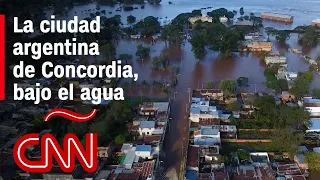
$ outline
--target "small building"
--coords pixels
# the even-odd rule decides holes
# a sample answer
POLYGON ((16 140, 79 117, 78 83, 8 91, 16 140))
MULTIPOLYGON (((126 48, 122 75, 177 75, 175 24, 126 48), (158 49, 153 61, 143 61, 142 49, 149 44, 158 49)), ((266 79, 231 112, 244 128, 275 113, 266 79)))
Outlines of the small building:
POLYGON ((228 22, 228 18, 225 16, 221 17, 219 17, 219 21, 222 23, 224 23, 228 22))
POLYGON ((151 145, 138 145, 136 146, 135 155, 143 158, 147 158, 151 156, 152 152, 152 148, 151 145))
POLYGON ((262 41, 254 41, 252 42, 246 42, 244 45, 243 51, 255 51, 253 52, 257 51, 257 52, 261 51, 268 52, 272 51, 272 42, 262 41))
POLYGON ((108 146, 110 147, 98 147, 98 157, 101 158, 107 158, 111 156, 113 149, 112 145, 108 146))
POLYGON ((320 114, 320 99, 304 98, 304 104, 303 104, 305 108, 310 114, 311 117, 319 116, 320 114))
POLYGON ((203 22, 208 22, 212 23, 213 22, 213 18, 207 15, 203 14, 201 15, 203 16, 191 17, 190 16, 189 21, 191 24, 195 24, 195 22, 199 21, 199 20, 203 22))
POLYGON ((204 128, 194 132, 194 144, 201 146, 199 145, 209 146, 219 144, 221 143, 220 134, 219 130, 217 129, 204 128))
POLYGON ((312 20, 312 26, 319 27, 320 27, 320 19, 314 19, 316 20, 312 20))
POLYGON ((250 153, 250 158, 253 164, 254 165, 258 167, 260 166, 264 167, 268 165, 269 162, 270 164, 270 160, 267 152, 253 152, 255 153, 250 153))
POLYGON ((254 25, 252 21, 246 20, 238 20, 235 25, 238 26, 253 26, 254 25))
POLYGON ((125 156, 124 159, 123 164, 125 169, 131 169, 136 156, 135 154, 135 150, 134 149, 130 149, 127 154, 123 155, 125 156))
POLYGON ((294 81, 296 78, 297 80, 298 74, 297 72, 287 72, 285 75, 286 80, 289 81, 294 81))
POLYGON ((311 125, 307 131, 306 129, 306 133, 320 132, 320 118, 310 118, 311 125))
POLYGON ((305 155, 303 154, 298 154, 294 156, 294 161, 296 162, 299 167, 299 168, 304 169, 308 169, 308 165, 306 161, 305 160, 305 155))
POLYGON ((291 95, 288 91, 282 91, 281 96, 282 100, 286 102, 290 101, 295 99, 295 97, 292 93, 291 95))
POLYGON ((285 65, 287 61, 286 62, 286 57, 277 55, 268 55, 265 57, 265 61, 266 65, 270 65, 274 64, 285 65))
POLYGON ((140 136, 148 135, 152 135, 154 130, 155 130, 155 121, 141 121, 140 123, 139 132, 140 136))
POLYGON ((293 22, 293 16, 289 15, 280 14, 272 13, 262 13, 261 16, 262 19, 274 20, 277 21, 291 23, 293 22))

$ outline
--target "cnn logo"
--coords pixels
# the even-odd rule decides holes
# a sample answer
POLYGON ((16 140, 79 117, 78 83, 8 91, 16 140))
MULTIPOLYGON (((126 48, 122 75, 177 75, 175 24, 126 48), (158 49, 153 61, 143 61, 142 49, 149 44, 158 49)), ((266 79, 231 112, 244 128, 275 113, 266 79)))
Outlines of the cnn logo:
POLYGON ((86 148, 85 150, 78 138, 73 134, 68 134, 64 137, 63 146, 64 148, 61 147, 56 139, 53 135, 49 134, 43 135, 40 140, 39 134, 34 133, 22 136, 16 143, 14 147, 13 156, 16 163, 22 170, 29 172, 40 173, 49 172, 52 168, 53 164, 52 163, 54 157, 55 159, 62 170, 67 173, 72 172, 75 166, 76 157, 85 171, 90 173, 96 171, 98 165, 97 148, 97 134, 91 133, 86 134, 86 148), (25 154, 27 147, 34 145, 39 145, 39 142, 41 147, 41 159, 37 161, 32 161, 27 158, 25 154))

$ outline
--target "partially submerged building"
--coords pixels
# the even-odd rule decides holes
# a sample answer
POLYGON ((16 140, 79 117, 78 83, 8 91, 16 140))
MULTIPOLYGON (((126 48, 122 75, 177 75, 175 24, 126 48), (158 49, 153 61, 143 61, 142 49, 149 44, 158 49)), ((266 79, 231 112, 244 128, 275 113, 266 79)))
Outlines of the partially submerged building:
POLYGON ((294 17, 290 15, 279 14, 275 13, 269 13, 265 12, 267 13, 262 13, 261 16, 262 19, 265 19, 278 21, 282 22, 291 23, 293 22, 294 17))

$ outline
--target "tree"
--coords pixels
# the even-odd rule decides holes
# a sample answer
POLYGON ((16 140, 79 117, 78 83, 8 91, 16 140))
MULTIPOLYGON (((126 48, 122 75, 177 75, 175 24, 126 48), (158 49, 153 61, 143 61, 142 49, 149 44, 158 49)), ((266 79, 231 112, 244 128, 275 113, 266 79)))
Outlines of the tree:
POLYGON ((84 122, 86 123, 73 122, 69 124, 68 128, 68 132, 73 133, 78 137, 83 137, 86 133, 87 131, 88 133, 88 123, 84 122))
POLYGON ((301 144, 303 140, 304 134, 300 132, 295 132, 295 130, 291 128, 279 128, 281 129, 276 129, 272 132, 272 136, 271 141, 272 139, 272 144, 280 151, 284 152, 288 152, 292 155, 296 153, 297 150, 299 145, 301 144))
POLYGON ((290 33, 286 31, 281 30, 279 31, 275 31, 275 35, 276 39, 280 44, 285 45, 286 45, 286 41, 290 38, 290 33))
POLYGON ((244 14, 244 8, 242 6, 240 9, 240 15, 243 16, 244 14))
POLYGON ((308 164, 308 168, 312 171, 310 172, 320 172, 320 154, 315 152, 309 152, 305 155, 305 159, 308 164))
POLYGON ((129 54, 120 54, 119 57, 120 60, 125 60, 128 65, 128 61, 132 60, 133 56, 129 54))
POLYGON ((173 24, 165 25, 161 33, 161 37, 165 40, 168 40, 170 44, 171 43, 180 45, 182 43, 183 39, 183 37, 181 35, 182 30, 182 26, 173 24))
POLYGON ((248 87, 249 85, 248 86, 249 79, 246 77, 239 77, 237 80, 237 85, 240 87, 248 87))
POLYGON ((268 37, 268 42, 269 40, 270 35, 274 33, 275 29, 272 27, 265 27, 265 31, 268 37))
POLYGON ((320 98, 320 88, 314 88, 312 91, 313 96, 316 98, 320 98))
POLYGON ((150 52, 150 47, 145 47, 141 44, 137 46, 137 48, 136 55, 140 57, 141 58, 143 58, 149 56, 150 52))
POLYGON ((152 16, 149 16, 145 18, 136 23, 133 27, 134 31, 139 32, 141 32, 142 35, 147 36, 151 36, 156 33, 159 33, 161 29, 161 28, 160 24, 157 18, 152 16))
POLYGON ((202 34, 197 33, 193 33, 191 36, 190 42, 192 46, 192 50, 196 59, 200 60, 201 59, 205 56, 205 48, 206 42, 205 44, 204 36, 200 35, 202 34))
POLYGON ((118 144, 122 144, 126 142, 126 136, 123 134, 121 134, 115 137, 115 143, 118 144))
POLYGON ((307 28, 303 36, 299 39, 299 43, 303 46, 314 46, 318 44, 320 39, 319 37, 319 33, 315 27, 311 26, 307 28))
POLYGON ((220 88, 224 93, 231 94, 235 93, 236 89, 236 84, 234 80, 229 79, 225 79, 221 81, 220 84, 220 88))
POLYGON ((241 106, 240 105, 238 102, 233 102, 228 104, 227 105, 227 109, 231 111, 235 111, 239 110, 241 106))
POLYGON ((129 15, 128 17, 127 15, 127 20, 128 24, 131 24, 135 22, 136 21, 136 17, 135 17, 131 15, 129 15))
POLYGON ((304 73, 299 73, 297 78, 293 83, 292 87, 289 90, 289 92, 297 97, 301 97, 305 94, 308 93, 309 89, 311 85, 311 82, 313 78, 313 76, 312 72, 308 71, 304 73))
POLYGON ((210 89, 214 88, 214 83, 211 79, 210 81, 208 81, 206 86, 207 86, 208 89, 210 89))

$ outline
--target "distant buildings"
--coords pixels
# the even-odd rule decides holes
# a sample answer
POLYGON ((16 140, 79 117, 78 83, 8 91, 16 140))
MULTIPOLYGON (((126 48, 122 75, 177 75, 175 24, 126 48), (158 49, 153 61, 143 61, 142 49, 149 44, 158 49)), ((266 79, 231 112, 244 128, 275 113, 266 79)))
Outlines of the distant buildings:
POLYGON ((207 15, 203 14, 202 16, 192 17, 189 18, 189 22, 192 24, 195 24, 195 22, 200 21, 204 22, 208 22, 212 23, 213 22, 213 18, 207 15))
POLYGON ((320 19, 316 19, 312 21, 312 26, 319 27, 320 27, 320 19))
POLYGON ((262 19, 266 19, 278 21, 289 23, 292 23, 293 21, 293 16, 289 15, 278 14, 274 13, 262 13, 261 16, 262 19))
POLYGON ((272 42, 262 41, 248 41, 244 42, 243 46, 242 51, 254 51, 252 52, 259 51, 263 51, 268 52, 272 51, 272 42))
POLYGON ((303 104, 305 108, 310 114, 311 117, 320 116, 320 99, 304 98, 303 100, 303 104))
POLYGON ((219 21, 222 23, 224 23, 228 22, 228 18, 224 16, 223 17, 219 17, 219 21))
POLYGON ((285 56, 281 56, 278 52, 272 53, 273 52, 269 53, 265 58, 265 61, 266 65, 274 65, 274 64, 286 67, 287 65, 286 57, 285 56))

